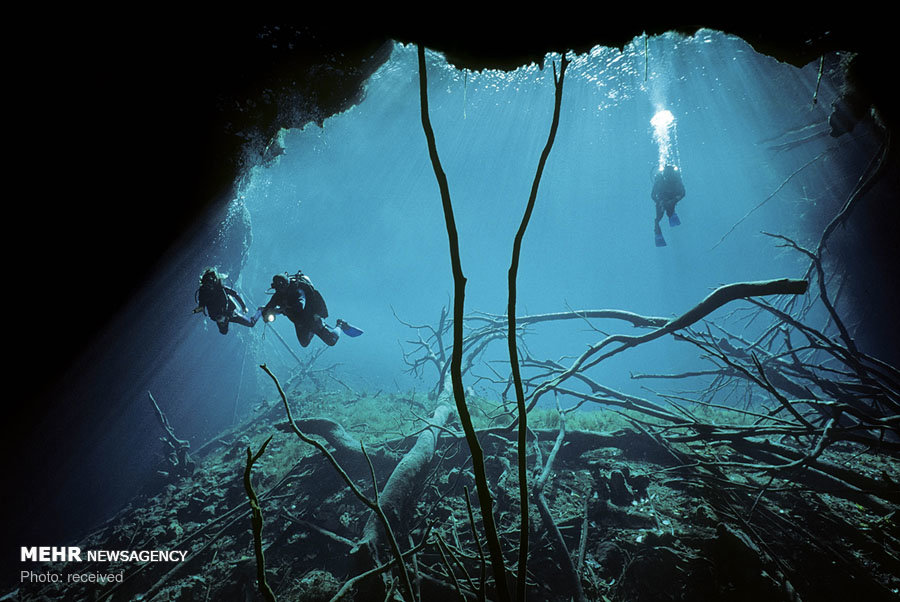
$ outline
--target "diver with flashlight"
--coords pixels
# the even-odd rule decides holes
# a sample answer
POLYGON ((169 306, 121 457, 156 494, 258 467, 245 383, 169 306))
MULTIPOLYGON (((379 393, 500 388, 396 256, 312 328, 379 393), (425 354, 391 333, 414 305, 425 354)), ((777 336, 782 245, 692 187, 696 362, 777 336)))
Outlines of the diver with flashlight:
POLYGON ((306 275, 298 271, 295 275, 277 274, 273 276, 271 287, 274 292, 268 303, 259 309, 266 322, 272 322, 277 314, 283 314, 294 324, 298 341, 303 348, 308 346, 314 334, 330 346, 336 345, 342 331, 352 337, 359 336, 363 332, 338 319, 335 327, 328 326, 323 319, 328 317, 328 312, 324 299, 306 275))
POLYGON ((216 323, 221 334, 225 335, 228 331, 229 323, 233 322, 252 328, 262 313, 258 311, 252 318, 247 316, 248 309, 239 294, 234 289, 224 286, 224 275, 219 274, 215 268, 207 268, 201 276, 200 286, 194 296, 198 304, 193 313, 203 313, 216 323), (243 313, 238 311, 239 304, 243 313))
POLYGON ((654 177, 651 195, 656 207, 656 213, 654 225, 655 243, 657 247, 667 246, 661 231, 660 222, 664 214, 668 215, 670 227, 678 226, 681 222, 675 211, 675 206, 685 195, 685 190, 679 170, 674 164, 667 164, 658 170, 654 177))

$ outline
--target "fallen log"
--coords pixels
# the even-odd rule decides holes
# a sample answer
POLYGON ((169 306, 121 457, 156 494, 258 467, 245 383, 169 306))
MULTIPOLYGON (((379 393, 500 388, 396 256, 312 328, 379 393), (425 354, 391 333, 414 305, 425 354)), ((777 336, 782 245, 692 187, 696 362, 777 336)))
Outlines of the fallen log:
MULTIPOLYGON (((333 456, 353 478, 368 476, 369 470, 368 462, 362 450, 361 442, 350 433, 340 424, 330 419, 313 417, 294 421, 298 428, 307 435, 315 435, 323 438, 333 449, 333 456)), ((368 454, 378 474, 393 468, 398 459, 383 448, 378 448, 368 454)), ((293 428, 288 421, 275 426, 278 431, 293 433, 293 428)))
POLYGON ((414 600, 413 590, 410 582, 408 573, 390 524, 380 504, 375 472, 364 449, 362 451, 369 465, 375 493, 374 500, 366 497, 327 448, 316 440, 311 438, 299 429, 292 416, 287 397, 278 380, 264 363, 259 367, 272 378, 284 405, 288 420, 294 433, 304 442, 319 450, 345 482, 350 491, 366 506, 375 513, 385 530, 392 552, 400 573, 404 599, 410 602, 414 600))
MULTIPOLYGON (((380 504, 389 521, 393 524, 404 524, 404 512, 415 499, 421 484, 423 475, 434 456, 441 427, 447 422, 451 412, 450 399, 452 394, 451 381, 447 379, 436 408, 430 420, 430 427, 425 429, 419 434, 413 447, 405 454, 391 474, 379 496, 380 504)), ((361 538, 354 552, 359 552, 361 548, 367 548, 374 560, 378 559, 377 550, 381 540, 381 528, 373 513, 367 521, 361 538)))

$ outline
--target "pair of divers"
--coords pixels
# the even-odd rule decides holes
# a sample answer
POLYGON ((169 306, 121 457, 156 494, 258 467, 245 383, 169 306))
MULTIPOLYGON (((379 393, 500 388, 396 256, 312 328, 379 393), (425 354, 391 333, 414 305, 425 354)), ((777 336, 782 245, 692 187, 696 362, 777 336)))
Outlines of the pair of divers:
POLYGON ((667 164, 658 170, 654 177, 651 197, 655 203, 656 211, 654 226, 655 246, 662 247, 667 244, 662 234, 660 222, 664 214, 668 215, 669 225, 673 227, 680 225, 680 220, 675 211, 675 206, 685 195, 685 190, 678 167, 672 164, 667 164))
POLYGON ((231 322, 252 328, 262 316, 266 322, 272 322, 277 314, 283 314, 294 324, 298 341, 304 348, 309 345, 314 334, 331 347, 336 344, 342 332, 352 337, 362 335, 361 330, 339 319, 333 328, 323 321, 329 316, 324 299, 308 277, 299 271, 291 276, 287 273, 274 275, 270 286, 274 291, 268 303, 250 316, 247 306, 237 291, 224 285, 225 277, 214 268, 207 268, 201 276, 200 286, 195 295, 198 304, 193 313, 203 313, 216 323, 221 334, 227 334, 231 322))

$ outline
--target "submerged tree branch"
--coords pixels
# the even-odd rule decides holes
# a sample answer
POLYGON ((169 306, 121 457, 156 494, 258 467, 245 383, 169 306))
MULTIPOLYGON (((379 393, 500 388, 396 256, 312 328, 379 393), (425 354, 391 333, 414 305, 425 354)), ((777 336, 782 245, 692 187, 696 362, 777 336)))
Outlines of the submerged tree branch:
POLYGON ((466 403, 461 374, 463 342, 463 326, 466 279, 462 271, 458 237, 447 179, 439 159, 435 138, 428 111, 427 80, 424 46, 418 45, 418 58, 421 116, 422 124, 426 137, 431 161, 439 187, 449 242, 454 285, 453 346, 450 367, 454 398, 472 458, 477 490, 498 598, 503 602, 510 600, 502 551, 493 515, 493 502, 487 481, 483 454, 466 403))
POLYGON ((888 159, 891 153, 891 141, 889 132, 887 138, 863 173, 857 185, 840 211, 825 228, 816 250, 816 255, 820 260, 828 239, 835 229, 846 220, 855 208, 859 200, 877 181, 882 174, 884 169, 888 164, 888 159))
MULTIPOLYGON (((635 327, 659 327, 664 325, 670 320, 663 317, 653 317, 643 316, 629 311, 610 309, 597 309, 593 310, 578 310, 521 316, 516 317, 516 322, 519 326, 551 321, 558 321, 576 319, 616 319, 629 322, 635 327)), ((507 316, 487 314, 481 314, 471 319, 480 319, 492 322, 508 321, 507 316)))
POLYGON ((712 250, 719 246, 736 228, 752 214, 759 209, 778 194, 793 178, 805 169, 816 162, 828 153, 833 151, 839 147, 833 146, 818 154, 809 161, 800 167, 791 174, 768 196, 754 207, 734 224, 729 231, 722 235, 718 242, 709 250, 712 250))
POLYGON ((522 220, 514 240, 511 263, 508 273, 508 302, 507 309, 508 329, 507 336, 509 357, 517 403, 519 423, 517 451, 518 457, 518 475, 520 495, 520 540, 517 573, 517 600, 521 602, 525 601, 528 550, 529 542, 529 523, 528 519, 529 493, 526 455, 527 413, 518 356, 516 329, 517 278, 522 242, 533 211, 542 174, 554 142, 559 122, 564 78, 568 61, 563 54, 558 79, 554 64, 555 98, 554 111, 549 134, 539 160, 530 195, 522 220))
POLYGON ((252 528, 254 540, 254 548, 257 564, 257 579, 259 591, 268 602, 275 602, 276 598, 266 579, 265 560, 262 539, 263 518, 259 501, 251 481, 251 470, 256 461, 261 457, 272 438, 271 435, 262 445, 257 453, 253 454, 249 446, 246 451, 247 456, 243 479, 244 487, 250 503, 252 515, 252 528))
POLYGON ((562 411, 557 402, 557 409, 559 416, 559 431, 539 477, 535 480, 533 492, 545 530, 549 533, 552 544, 558 552, 560 565, 570 584, 572 597, 575 602, 586 602, 580 578, 576 569, 574 560, 566 545, 559 528, 552 517, 544 491, 558 454, 562 446, 566 433, 566 412, 562 411))
POLYGON ((377 483, 372 483, 376 490, 376 500, 372 500, 365 496, 350 477, 324 445, 308 436, 299 429, 294 420, 285 394, 277 378, 263 363, 260 368, 271 377, 275 384, 284 405, 288 420, 294 433, 303 441, 319 450, 345 482, 350 490, 359 500, 376 514, 384 529, 398 568, 404 588, 404 597, 411 602, 414 600, 413 590, 405 564, 402 559, 402 555, 390 524, 377 499, 377 483))
POLYGON ((592 346, 586 351, 562 374, 541 384, 534 393, 528 407, 529 411, 534 408, 542 395, 581 370, 589 368, 604 360, 629 348, 645 343, 690 326, 718 308, 734 300, 751 297, 781 294, 804 294, 807 290, 808 284, 807 280, 780 279, 756 282, 736 283, 719 287, 697 305, 680 316, 671 320, 665 325, 643 335, 612 335, 592 346), (618 342, 620 345, 587 364, 588 359, 605 347, 618 342))

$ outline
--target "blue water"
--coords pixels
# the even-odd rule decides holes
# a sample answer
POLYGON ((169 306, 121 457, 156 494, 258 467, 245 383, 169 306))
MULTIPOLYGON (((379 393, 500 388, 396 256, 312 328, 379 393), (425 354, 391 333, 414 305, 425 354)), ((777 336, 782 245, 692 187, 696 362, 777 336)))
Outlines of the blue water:
MULTIPOLYGON (((543 176, 532 221, 525 237, 518 280, 519 315, 605 307, 670 318, 687 310, 720 284, 802 275, 807 264, 796 254, 779 248, 762 231, 781 233, 811 247, 858 177, 857 164, 869 155, 868 140, 846 140, 821 163, 806 169, 726 236, 730 229, 812 158, 838 143, 826 136, 778 153, 765 142, 795 128, 824 123, 835 88, 825 80, 813 105, 817 64, 798 69, 756 54, 741 40, 709 31, 690 38, 667 35, 649 39, 646 64, 642 38, 620 50, 601 48, 573 59, 566 75, 559 131, 543 176), (653 245, 651 176, 660 155, 649 120, 662 108, 675 117, 673 144, 688 194, 678 207, 681 227, 662 226, 668 247, 653 245)), ((317 125, 280 134, 283 154, 269 165, 252 168, 234 200, 249 210, 253 237, 243 271, 228 276, 252 307, 265 304, 272 274, 302 269, 323 293, 331 314, 366 330, 358 339, 345 338, 318 359, 321 366, 336 364, 340 378, 358 391, 430 390, 437 374, 427 371, 421 380, 407 374, 402 352, 414 334, 394 317, 416 324, 436 323, 442 306, 453 304, 450 259, 439 194, 421 126, 415 47, 396 46, 390 60, 368 81, 364 102, 317 125)), ((302 359, 323 344, 317 339, 303 351, 285 317, 250 330, 235 324, 224 338, 211 321, 192 314, 194 285, 167 296, 168 283, 196 283, 195 260, 210 242, 200 226, 161 260, 160 271, 71 375, 75 398, 49 422, 44 436, 68 435, 43 450, 55 477, 35 485, 35 499, 47 500, 61 529, 80 532, 129 499, 152 471, 161 433, 145 392, 151 390, 180 435, 199 446, 276 392, 257 366, 263 362, 287 378, 294 361, 269 329, 275 329, 302 359), (99 394, 103 404, 86 403, 99 394)), ((465 73, 428 53, 429 107, 455 210, 469 310, 504 314, 512 244, 548 131, 553 107, 553 57, 513 72, 465 73)), ((619 355, 595 369, 591 376, 609 387, 651 397, 630 372, 675 372, 707 366, 692 347, 668 339, 619 355)), ((603 337, 583 322, 536 326, 527 339, 534 357, 551 360, 575 356, 603 337)), ((626 323, 597 323, 605 332, 631 332, 626 323)), ((477 390, 496 399, 497 390, 479 380, 477 390)), ((505 358, 505 343, 498 342, 488 358, 505 358)))
MULTIPOLYGON (((777 251, 759 230, 795 233, 797 220, 789 202, 770 202, 713 251, 722 235, 787 176, 779 158, 756 143, 785 125, 760 108, 769 102, 766 89, 739 87, 745 70, 736 65, 718 76, 709 49, 715 43, 732 47, 736 58, 774 63, 751 54, 741 43, 711 34, 677 44, 684 54, 702 59, 685 73, 673 67, 674 39, 653 40, 648 81, 644 82, 642 43, 621 53, 606 48, 576 59, 569 68, 558 135, 543 178, 532 224, 525 238, 519 277, 519 307, 522 314, 589 308, 625 308, 648 315, 672 316, 685 311, 720 283, 798 275, 799 257, 777 251), (658 154, 649 120, 659 107, 676 114, 676 141, 688 196, 678 207, 684 226, 664 231, 670 246, 658 250, 652 243, 653 204, 649 197, 650 179, 658 154)), ((397 48, 391 61, 371 80, 364 103, 317 126, 284 134, 285 153, 274 167, 257 169, 243 195, 258 234, 240 283, 246 291, 264 291, 273 272, 301 267, 325 293, 333 314, 364 325, 368 336, 343 343, 328 356, 347 363, 350 375, 387 388, 403 369, 396 341, 411 338, 390 311, 413 323, 434 322, 452 290, 448 247, 440 202, 420 123, 415 48, 397 48)), ((429 100, 441 160, 448 177, 460 239, 463 270, 467 278, 467 309, 504 314, 512 241, 522 215, 553 112, 553 87, 550 61, 515 71, 462 74, 433 55, 429 62, 429 100)), ((577 328, 555 326, 534 336, 550 357, 579 352, 596 337, 577 328)), ((663 342, 641 359, 630 357, 600 373, 600 380, 621 382, 622 369, 630 363, 680 363, 663 342)), ((810 77, 782 69, 798 85, 797 104, 811 105, 810 77)), ((803 119, 824 121, 826 113, 819 109, 803 119)), ((282 322, 284 337, 291 336, 290 325, 282 322)))

